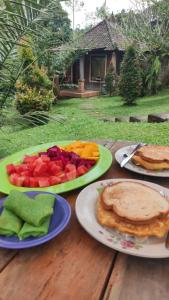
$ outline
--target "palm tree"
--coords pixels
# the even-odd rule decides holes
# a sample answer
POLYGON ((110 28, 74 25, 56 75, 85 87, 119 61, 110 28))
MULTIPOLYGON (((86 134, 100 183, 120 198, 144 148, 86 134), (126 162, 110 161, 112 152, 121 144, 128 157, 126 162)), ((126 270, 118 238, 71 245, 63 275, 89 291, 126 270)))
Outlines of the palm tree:
MULTIPOLYGON (((22 65, 18 66, 17 72, 13 72, 13 63, 16 59, 16 46, 24 43, 20 43, 21 39, 27 34, 40 34, 40 31, 37 25, 39 19, 42 14, 47 13, 47 7, 49 1, 39 0, 19 0, 15 1, 9 0, 2 0, 0 6, 0 30, 1 34, 0 39, 0 81, 6 83, 6 87, 7 86, 11 87, 11 84, 14 84, 22 69, 22 65)), ((4 103, 6 97, 2 97, 4 93, 1 93, 1 98, 4 98, 1 101, 1 108, 4 103)), ((7 88, 6 90, 7 94, 9 93, 7 88)))
POLYGON ((51 0, 1 0, 0 3, 0 84, 0 114, 8 97, 12 86, 14 86, 16 81, 23 70, 23 65, 21 61, 16 69, 17 50, 17 46, 24 46, 23 40, 26 35, 37 35, 41 36, 41 32, 39 22, 43 16, 48 13, 48 8, 49 2, 51 5, 51 0), (2 88, 3 84, 5 85, 5 88, 2 88))

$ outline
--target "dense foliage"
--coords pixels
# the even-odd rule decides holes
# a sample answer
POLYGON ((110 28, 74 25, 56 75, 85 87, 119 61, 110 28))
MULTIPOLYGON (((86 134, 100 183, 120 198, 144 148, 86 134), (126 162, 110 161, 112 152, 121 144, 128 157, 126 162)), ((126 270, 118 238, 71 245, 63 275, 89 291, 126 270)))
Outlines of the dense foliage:
POLYGON ((22 62, 18 58, 16 47, 18 45, 20 45, 21 38, 26 34, 37 35, 40 37, 42 34, 38 25, 35 26, 36 22, 38 23, 40 16, 48 11, 44 9, 49 5, 43 0, 23 1, 20 0, 16 2, 9 0, 2 0, 0 14, 0 30, 1 34, 0 41, 0 100, 1 108, 4 106, 6 101, 11 93, 16 81, 20 74, 23 69, 22 62))
POLYGON ((48 111, 52 103, 53 97, 52 87, 52 83, 48 77, 44 68, 43 67, 39 68, 36 61, 32 50, 30 46, 27 46, 26 42, 25 47, 19 48, 20 52, 21 62, 23 60, 24 72, 16 84, 16 107, 19 112, 23 114, 30 112, 39 111, 48 111))
POLYGON ((60 46, 70 41, 72 37, 72 31, 70 21, 67 12, 63 10, 59 0, 49 1, 48 10, 48 14, 44 14, 38 24, 41 28, 42 38, 35 36, 34 41, 34 50, 35 50, 39 65, 43 65, 47 67, 48 73, 52 75, 55 71, 54 69, 55 63, 55 59, 57 59, 57 50, 55 57, 51 55, 51 51, 48 49, 56 49, 60 46))
POLYGON ((112 65, 109 68, 107 73, 105 77, 105 87, 106 93, 110 96, 117 95, 118 93, 118 76, 115 71, 112 65))
POLYGON ((169 56, 169 9, 168 0, 139 0, 141 1, 134 0, 133 3, 134 9, 127 11, 124 10, 120 13, 116 15, 116 19, 123 29, 123 33, 134 41, 135 45, 142 56, 142 60, 145 60, 144 64, 146 65, 147 69, 144 75, 145 89, 149 94, 155 94, 160 86, 165 86, 169 83, 167 79, 169 76, 169 59, 167 59, 169 56), (163 78, 163 79, 159 85, 159 78, 163 78), (160 76, 162 72, 163 76, 160 76), (168 69, 166 66, 167 63, 168 69))
POLYGON ((124 103, 130 105, 134 103, 137 97, 141 95, 142 86, 142 82, 141 71, 139 61, 136 50, 133 46, 129 46, 125 53, 120 72, 120 79, 119 86, 120 94, 123 98, 124 103))

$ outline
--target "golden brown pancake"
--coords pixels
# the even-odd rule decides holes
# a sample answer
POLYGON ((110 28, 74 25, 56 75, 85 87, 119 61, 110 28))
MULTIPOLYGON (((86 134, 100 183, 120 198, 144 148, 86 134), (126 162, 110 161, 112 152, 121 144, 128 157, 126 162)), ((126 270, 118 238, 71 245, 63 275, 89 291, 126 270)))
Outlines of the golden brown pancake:
POLYGON ((169 169, 169 147, 167 146, 151 145, 147 145, 149 146, 144 146, 142 147, 138 150, 137 151, 133 157, 132 160, 136 165, 139 165, 149 170, 158 170, 169 169))
POLYGON ((159 163, 149 162, 145 160, 141 157, 136 155, 134 156, 133 156, 132 160, 134 164, 142 167, 148 170, 165 170, 169 169, 169 162, 163 162, 159 163))
POLYGON ((161 218, 169 214, 169 203, 165 197, 161 195, 159 191, 140 182, 130 181, 122 181, 106 186, 103 190, 101 195, 101 199, 103 207, 107 210, 112 210, 115 214, 126 222, 138 224, 138 222, 141 224, 146 224, 151 223, 153 219, 157 218, 161 218))
POLYGON ((126 222, 121 220, 116 214, 111 211, 105 210, 102 204, 100 197, 99 197, 97 202, 96 209, 96 216, 98 221, 101 225, 106 226, 110 228, 114 228, 122 232, 126 233, 140 237, 145 237, 154 236, 159 238, 162 237, 168 232, 169 228, 169 219, 168 217, 161 219, 154 219, 150 224, 144 225, 139 225, 126 223, 126 222))

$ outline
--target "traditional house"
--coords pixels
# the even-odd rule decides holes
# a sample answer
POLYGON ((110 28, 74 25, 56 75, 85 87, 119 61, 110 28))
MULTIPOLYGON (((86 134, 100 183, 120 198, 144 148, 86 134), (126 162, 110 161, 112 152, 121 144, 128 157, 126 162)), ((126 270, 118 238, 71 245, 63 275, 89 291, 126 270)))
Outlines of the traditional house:
POLYGON ((68 82, 71 83, 78 84, 79 86, 78 90, 70 91, 61 91, 61 96, 87 97, 94 96, 100 94, 100 92, 104 83, 107 72, 109 72, 111 64, 114 68, 114 71, 119 75, 121 61, 122 61, 125 49, 128 42, 126 38, 121 32, 119 27, 113 18, 109 18, 104 20, 86 32, 79 42, 78 49, 86 49, 85 54, 80 57, 74 63, 71 67, 68 72, 68 82))

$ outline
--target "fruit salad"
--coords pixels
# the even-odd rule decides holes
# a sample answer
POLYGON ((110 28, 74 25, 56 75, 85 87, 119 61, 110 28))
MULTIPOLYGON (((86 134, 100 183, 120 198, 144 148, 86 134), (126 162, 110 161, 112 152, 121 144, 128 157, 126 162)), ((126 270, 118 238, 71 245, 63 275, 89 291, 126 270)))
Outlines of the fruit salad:
POLYGON ((7 174, 9 175, 9 179, 10 183, 16 186, 25 187, 47 187, 73 180, 86 173, 95 165, 97 160, 99 156, 99 151, 98 146, 93 148, 93 143, 88 143, 89 151, 86 149, 86 143, 83 147, 83 142, 78 142, 78 150, 81 143, 82 149, 81 153, 77 154, 79 150, 76 151, 75 145, 68 147, 63 148, 56 146, 51 147, 45 152, 39 152, 38 154, 30 156, 29 155, 25 155, 22 162, 19 164, 11 164, 7 165, 7 174), (87 154, 85 159, 84 148, 87 154), (69 151, 66 149, 70 149, 69 151))

